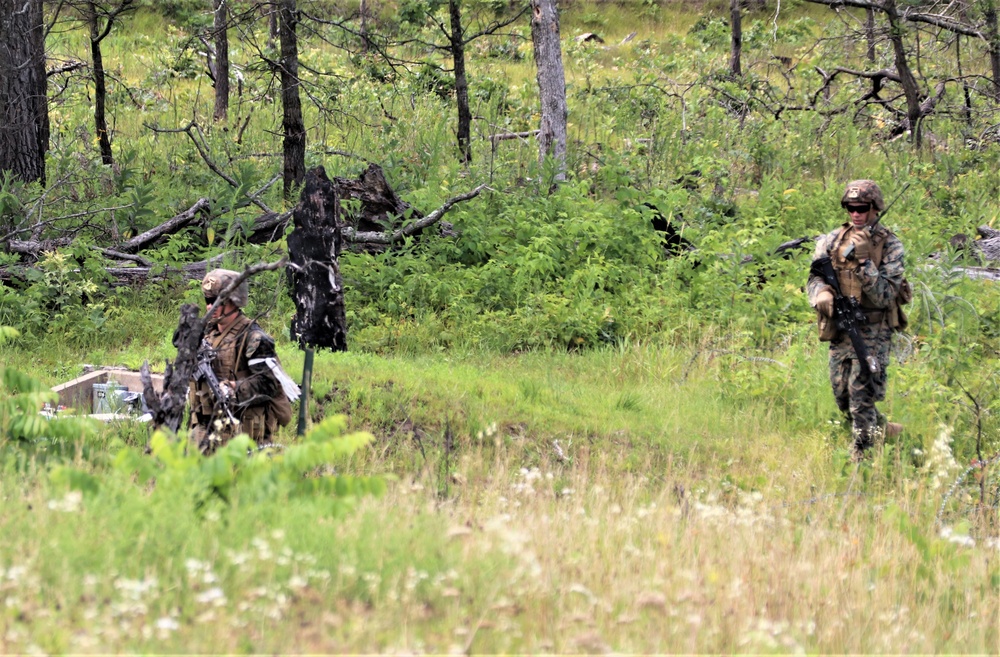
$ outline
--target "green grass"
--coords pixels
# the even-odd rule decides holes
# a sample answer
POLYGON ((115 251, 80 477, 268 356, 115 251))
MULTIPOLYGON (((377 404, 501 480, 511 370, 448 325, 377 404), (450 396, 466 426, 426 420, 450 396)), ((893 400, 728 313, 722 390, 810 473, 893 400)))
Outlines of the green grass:
MULTIPOLYGON (((211 506, 198 512, 178 499, 152 498, 91 459, 67 458, 102 479, 100 493, 77 496, 45 480, 51 457, 13 468, 8 444, 0 529, 8 537, 0 551, 6 614, 0 618, 6 649, 90 652, 198 650, 203 652, 450 650, 456 645, 487 652, 580 651, 602 646, 625 652, 793 650, 828 652, 984 652, 997 640, 995 624, 981 622, 997 614, 995 547, 960 548, 929 533, 936 497, 923 475, 904 477, 893 445, 862 470, 834 468, 848 437, 819 423, 809 429, 776 411, 766 396, 735 405, 714 391, 727 366, 676 350, 637 345, 588 353, 452 354, 444 358, 319 354, 315 386, 327 412, 347 411, 350 425, 376 432, 370 451, 344 465, 349 471, 395 473, 387 494, 342 517, 325 516, 308 500, 211 506), (442 469, 445 423, 457 438, 448 470, 442 469)), ((804 371, 823 369, 818 352, 800 367, 816 404, 829 408, 824 381, 804 371)), ((285 349, 289 370, 299 364, 285 349)))
MULTIPOLYGON (((333 473, 386 477, 383 497, 296 496, 260 475, 282 460, 236 463, 245 486, 227 487, 233 469, 207 473, 134 452, 150 438, 144 425, 112 425, 79 440, 0 441, 0 652, 281 652, 984 653, 996 651, 999 581, 996 507, 973 511, 974 476, 944 497, 975 453, 979 419, 987 458, 997 446, 994 359, 999 298, 995 284, 949 274, 948 238, 996 219, 997 151, 965 149, 966 126, 943 114, 926 122, 940 140, 920 153, 879 133, 887 115, 868 119, 787 112, 778 120, 749 86, 721 78, 729 47, 719 21, 691 31, 701 16, 725 18, 722 4, 576 3, 562 15, 570 113, 570 181, 548 195, 533 141, 475 142, 473 165, 454 161, 453 102, 428 93, 406 74, 384 83, 332 48, 310 41, 301 50, 308 64, 343 75, 327 92, 337 111, 324 117, 307 102, 311 164, 325 163, 330 175, 356 175, 359 160, 321 154, 322 147, 347 150, 380 162, 400 195, 425 211, 483 181, 493 190, 447 215, 462 236, 453 240, 423 240, 382 256, 344 256, 351 352, 316 354, 312 426, 343 413, 350 431, 371 431, 373 442, 294 481, 305 487, 333 473), (860 176, 876 177, 889 194, 913 182, 888 219, 906 245, 908 273, 917 290, 908 343, 900 345, 882 410, 907 429, 859 467, 847 462, 849 436, 835 408, 803 288, 806 253, 784 261, 770 255, 778 243, 835 226, 843 181, 860 176), (693 258, 664 258, 642 203, 653 202, 699 247, 693 258), (571 38, 584 30, 602 34, 605 47, 579 46, 571 38), (208 494, 217 475, 229 501, 208 494), (754 108, 742 116, 726 94, 754 108), (943 501, 948 530, 936 522, 943 501)), ((158 223, 203 195, 228 204, 234 192, 205 168, 185 135, 153 135, 146 126, 181 127, 194 117, 203 126, 213 157, 255 189, 278 170, 280 116, 265 79, 250 74, 227 127, 210 123, 211 89, 198 59, 170 74, 187 33, 144 9, 107 37, 105 62, 136 91, 142 112, 112 83, 116 155, 137 154, 125 172, 94 165, 87 90, 75 85, 53 107, 53 178, 73 177, 45 209, 46 217, 130 203, 137 186, 152 185, 146 215, 115 219, 129 235, 158 223), (253 111, 240 145, 233 127, 253 111)), ((31 329, 0 348, 0 362, 50 386, 78 375, 84 364, 164 367, 181 301, 198 301, 198 288, 180 280, 113 294, 96 271, 103 267, 81 238, 41 280, 0 297, 0 322, 31 329)), ((810 6, 782 9, 778 42, 769 41, 771 12, 747 17, 746 64, 760 83, 786 84, 770 65, 772 52, 802 58, 791 79, 800 95, 817 85, 811 65, 833 59, 862 66, 859 43, 836 39, 812 48, 830 12, 810 6)), ((510 61, 469 50, 475 137, 538 126, 532 59, 510 61)), ((286 370, 300 378, 303 354, 287 337, 292 308, 277 274, 254 280, 251 311, 275 338, 286 370)), ((200 227, 159 248, 152 257, 163 264, 214 255, 232 221, 256 215, 254 208, 213 218, 214 243, 200 227)), ((86 37, 79 29, 50 38, 52 52, 86 58, 86 37)), ((226 265, 235 268, 277 257, 267 249, 243 244, 226 265)), ((951 61, 924 44, 922 67, 929 76, 948 70, 951 61)), ((993 119, 977 95, 977 132, 993 119)), ((8 408, 26 396, 0 396, 0 428, 8 408)), ((845 103, 854 88, 842 85, 831 100, 845 103)), ((264 197, 274 209, 285 206, 275 188, 264 197)), ((299 446, 290 426, 278 441, 299 446)))

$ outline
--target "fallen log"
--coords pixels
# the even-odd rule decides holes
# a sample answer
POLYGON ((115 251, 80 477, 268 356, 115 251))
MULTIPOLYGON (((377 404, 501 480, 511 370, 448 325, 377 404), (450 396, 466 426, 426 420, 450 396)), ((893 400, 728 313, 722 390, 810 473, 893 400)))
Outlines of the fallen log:
POLYGON ((153 244, 166 235, 172 234, 191 224, 195 219, 202 215, 207 215, 210 205, 209 199, 201 198, 188 209, 160 225, 141 234, 115 247, 115 249, 126 253, 134 253, 153 244))
MULTIPOLYGON (((210 205, 209 199, 201 198, 189 208, 159 225, 109 249, 99 249, 111 258, 132 259, 135 253, 156 243, 165 236, 173 234, 194 223, 196 219, 207 216, 210 205)), ((37 258, 41 253, 65 247, 75 242, 75 237, 62 237, 45 240, 9 240, 6 245, 6 252, 37 258)))
MULTIPOLYGON (((472 190, 447 199, 440 207, 426 215, 399 197, 386 180, 382 168, 372 163, 355 179, 335 177, 330 180, 340 208, 339 223, 343 240, 360 248, 371 247, 380 248, 399 242, 408 237, 420 235, 423 230, 438 222, 456 204, 476 197, 487 187, 483 183, 472 190), (358 201, 357 208, 351 211, 343 206, 345 201, 358 201)), ((268 213, 260 216, 255 220, 249 242, 254 243, 266 243, 274 240, 284 233, 293 215, 293 210, 282 213, 268 213)))
MULTIPOLYGON (((188 263, 180 267, 118 266, 110 266, 105 268, 106 273, 114 279, 110 283, 112 287, 132 286, 152 281, 161 281, 175 276, 185 280, 201 280, 210 268, 218 267, 222 265, 226 257, 232 253, 218 255, 206 260, 193 263, 188 263)), ((23 281, 28 280, 25 271, 31 268, 25 265, 16 265, 8 267, 0 268, 0 283, 7 283, 13 281, 23 281)))

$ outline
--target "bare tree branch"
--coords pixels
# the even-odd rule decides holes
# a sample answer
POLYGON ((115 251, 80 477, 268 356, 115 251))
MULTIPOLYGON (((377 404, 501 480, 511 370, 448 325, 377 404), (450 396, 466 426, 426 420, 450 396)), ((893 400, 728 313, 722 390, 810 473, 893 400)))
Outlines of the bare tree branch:
POLYGON ((354 243, 382 244, 387 245, 401 241, 406 237, 435 223, 456 204, 474 198, 487 188, 487 184, 481 184, 472 190, 448 199, 437 209, 422 218, 391 233, 383 233, 371 231, 360 232, 352 227, 345 226, 342 231, 343 236, 346 241, 354 243))
POLYGON ((181 228, 186 226, 201 214, 207 214, 210 206, 210 201, 206 198, 201 198, 187 210, 177 215, 166 222, 135 237, 119 245, 117 249, 126 253, 134 253, 154 242, 164 235, 174 233, 181 228))

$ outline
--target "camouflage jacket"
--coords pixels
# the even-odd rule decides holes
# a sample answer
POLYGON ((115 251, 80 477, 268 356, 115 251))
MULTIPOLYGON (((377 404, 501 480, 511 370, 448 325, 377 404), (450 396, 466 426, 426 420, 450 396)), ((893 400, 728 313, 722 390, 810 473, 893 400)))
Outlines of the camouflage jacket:
POLYGON ((204 336, 218 352, 218 357, 213 363, 213 369, 220 381, 228 381, 234 383, 235 401, 237 407, 261 406, 268 403, 276 395, 280 385, 269 368, 263 364, 249 365, 250 359, 275 357, 274 341, 258 325, 242 314, 225 332, 220 332, 217 326, 211 326, 204 336))
MULTIPOLYGON (((863 266, 859 265, 854 269, 861 282, 861 288, 863 292, 862 305, 868 308, 887 309, 892 306, 900 290, 904 277, 904 250, 901 241, 889 230, 880 224, 875 230, 873 239, 883 241, 881 258, 878 264, 869 259, 863 266)), ((847 223, 819 239, 814 254, 814 260, 824 256, 832 256, 831 250, 847 223)), ((817 294, 828 287, 819 276, 810 275, 807 285, 807 292, 810 304, 815 307, 817 294)))

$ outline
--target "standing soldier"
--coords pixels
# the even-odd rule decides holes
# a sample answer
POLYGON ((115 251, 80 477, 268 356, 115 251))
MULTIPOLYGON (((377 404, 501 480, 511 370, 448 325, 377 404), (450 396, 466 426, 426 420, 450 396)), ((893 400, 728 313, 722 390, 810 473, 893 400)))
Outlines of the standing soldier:
MULTIPOLYGON (((209 318, 199 360, 208 359, 218 384, 216 388, 225 399, 218 399, 207 376, 196 377, 191 386, 190 397, 191 410, 190 439, 204 453, 210 453, 239 433, 246 433, 259 445, 268 444, 277 427, 288 424, 292 414, 290 402, 283 389, 281 377, 288 377, 278 368, 273 339, 240 310, 248 301, 248 283, 244 280, 209 318)), ((207 307, 211 307, 222 290, 240 276, 238 272, 222 269, 209 271, 202 281, 202 289, 207 307)))
POLYGON ((874 374, 860 360, 848 335, 837 328, 834 318, 834 291, 819 275, 811 274, 807 286, 809 302, 819 313, 820 340, 830 341, 829 374, 836 402, 853 424, 853 459, 861 459, 877 437, 899 435, 903 425, 889 422, 875 409, 875 402, 884 400, 892 331, 905 328, 905 318, 898 304, 908 302, 909 287, 904 278, 903 247, 897 236, 879 223, 880 215, 886 208, 880 187, 872 180, 856 180, 847 184, 841 203, 848 214, 848 222, 819 240, 813 260, 829 255, 842 294, 858 300, 864 316, 858 328, 868 353, 878 364, 874 374))

